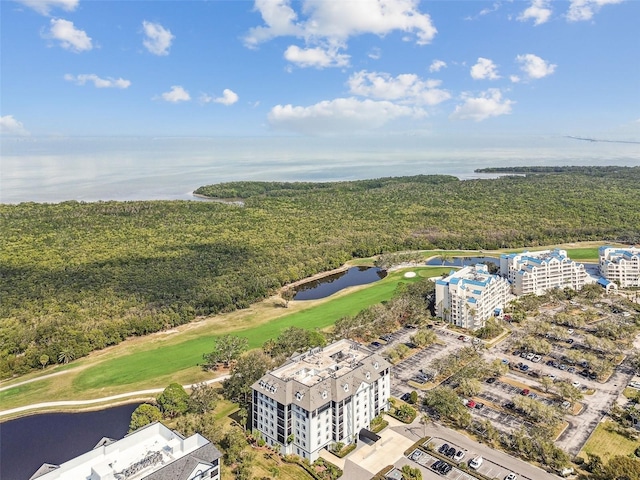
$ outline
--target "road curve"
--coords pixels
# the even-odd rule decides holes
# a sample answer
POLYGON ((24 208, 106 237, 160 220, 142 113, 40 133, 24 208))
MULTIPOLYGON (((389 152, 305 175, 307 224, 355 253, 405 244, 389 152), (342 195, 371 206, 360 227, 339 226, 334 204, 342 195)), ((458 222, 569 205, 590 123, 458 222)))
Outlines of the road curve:
MULTIPOLYGON (((71 400, 50 402, 46 402, 28 405, 0 411, 0 418, 5 416, 32 410, 37 410, 45 408, 52 408, 70 406, 86 406, 108 402, 116 401, 131 397, 148 395, 162 392, 165 388, 157 388, 124 393, 100 398, 85 400, 71 400)), ((229 378, 229 375, 224 375, 202 383, 209 384, 219 382, 229 378)), ((190 389, 194 384, 182 385, 186 389, 190 389)))

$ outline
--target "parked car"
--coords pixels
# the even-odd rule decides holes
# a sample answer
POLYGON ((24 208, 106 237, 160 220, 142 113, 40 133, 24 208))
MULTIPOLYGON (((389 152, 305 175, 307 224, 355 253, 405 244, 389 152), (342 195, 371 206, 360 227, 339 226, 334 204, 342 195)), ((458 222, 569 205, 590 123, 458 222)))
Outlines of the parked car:
POLYGON ((405 392, 400 398, 402 401, 406 402, 410 400, 411 396, 409 392, 405 392))
POLYGON ((432 464, 431 467, 433 470, 438 471, 438 470, 442 464, 446 463, 445 462, 441 460, 438 460, 432 464))
POLYGON ((453 468, 451 465, 445 462, 444 463, 439 469, 439 472, 443 475, 447 475, 453 468))
POLYGON ((446 443, 444 443, 438 450, 439 453, 443 454, 449 449, 449 445, 446 443))
POLYGON ((521 395, 526 396, 530 393, 530 389, 527 388, 523 389, 520 393, 521 395))
POLYGON ((446 456, 452 458, 455 456, 456 452, 457 451, 455 447, 450 447, 446 453, 446 456))
POLYGON ((484 404, 479 402, 476 402, 475 407, 473 408, 478 409, 482 409, 484 406, 484 404))
POLYGON ((486 380, 486 383, 491 384, 495 383, 497 379, 495 377, 491 377, 486 380))
POLYGON ((483 463, 483 457, 482 459, 481 455, 470 460, 468 464, 470 468, 474 469, 478 469, 483 463))
POLYGON ((533 356, 532 360, 534 363, 539 363, 542 359, 543 358, 539 355, 534 355, 534 358, 533 356))
POLYGON ((458 450, 453 458, 454 458, 455 461, 459 462, 464 458, 465 454, 466 453, 461 450, 458 450))
POLYGON ((528 353, 525 358, 530 361, 534 358, 535 354, 533 353, 528 353))
POLYGON ((513 473, 509 473, 505 478, 505 480, 517 480, 517 476, 513 473))
POLYGON ((371 346, 375 348, 380 347, 383 345, 379 342, 375 341, 373 342, 371 342, 371 346))
POLYGON ((466 405, 469 408, 474 408, 476 406, 476 402, 472 400, 469 400, 466 405))

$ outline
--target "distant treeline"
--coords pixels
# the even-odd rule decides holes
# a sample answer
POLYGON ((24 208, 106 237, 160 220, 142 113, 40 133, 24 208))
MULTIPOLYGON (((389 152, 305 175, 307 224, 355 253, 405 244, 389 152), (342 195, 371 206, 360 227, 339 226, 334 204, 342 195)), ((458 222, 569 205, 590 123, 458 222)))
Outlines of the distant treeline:
POLYGON ((189 322, 199 315, 209 315, 243 308, 276 292, 283 285, 335 267, 354 257, 366 257, 387 252, 422 249, 486 249, 528 247, 580 240, 640 241, 640 168, 628 168, 622 176, 586 175, 582 173, 506 177, 463 181, 448 176, 421 176, 352 182, 314 183, 241 182, 204 187, 198 191, 226 198, 244 198, 244 208, 213 202, 163 201, 0 205, 0 377, 26 372, 50 363, 70 361, 134 335, 143 335, 189 322))
POLYGON ((639 175, 638 167, 602 166, 525 166, 521 167, 489 167, 474 170, 476 173, 523 174, 531 173, 534 174, 552 174, 563 173, 587 175, 600 176, 612 176, 619 177, 627 175, 631 175, 635 178, 640 180, 639 175))

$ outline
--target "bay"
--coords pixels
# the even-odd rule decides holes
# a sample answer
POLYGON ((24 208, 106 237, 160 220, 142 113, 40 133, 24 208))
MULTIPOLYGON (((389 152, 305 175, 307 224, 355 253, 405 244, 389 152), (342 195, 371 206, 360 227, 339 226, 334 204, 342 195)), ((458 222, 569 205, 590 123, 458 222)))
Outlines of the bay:
POLYGON ((423 174, 451 174, 463 179, 495 177, 474 173, 475 168, 528 165, 640 165, 640 147, 636 144, 584 142, 558 137, 490 138, 481 136, 465 139, 438 140, 427 137, 382 136, 378 138, 226 137, 6 137, 0 139, 1 156, 0 173, 0 203, 81 201, 120 200, 197 200, 191 193, 201 185, 241 180, 282 181, 334 181, 423 174))

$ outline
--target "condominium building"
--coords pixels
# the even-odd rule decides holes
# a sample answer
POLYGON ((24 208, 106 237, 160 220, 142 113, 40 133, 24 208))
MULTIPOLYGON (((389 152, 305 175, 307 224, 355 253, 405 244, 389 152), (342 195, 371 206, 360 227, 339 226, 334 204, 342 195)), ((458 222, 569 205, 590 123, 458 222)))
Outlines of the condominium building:
POLYGON ((220 463, 221 453, 213 444, 199 434, 185 438, 157 421, 133 432, 120 440, 104 438, 90 451, 59 465, 43 464, 29 480, 76 480, 80 479, 93 480, 220 480, 220 463))
POLYGON ((324 347, 318 347, 289 359, 284 365, 266 374, 253 385, 252 423, 254 430, 260 431, 267 444, 278 447, 283 454, 295 454, 312 462, 318 458, 320 450, 336 442, 349 443, 355 441, 361 430, 369 427, 372 419, 389 408, 390 384, 390 364, 379 355, 372 352, 358 343, 344 339, 324 347))
POLYGON ((599 260, 600 274, 607 280, 615 283, 621 287, 640 287, 640 248, 618 248, 605 246, 599 248, 599 260))
POLYGON ((500 274, 509 280, 515 295, 521 295, 532 294, 541 295, 550 290, 556 288, 561 289, 567 287, 578 291, 587 283, 593 281, 586 271, 584 265, 573 261, 568 257, 566 250, 556 249, 543 251, 506 254, 501 255, 500 262, 500 274))
POLYGON ((490 274, 486 265, 479 264, 472 266, 468 266, 452 273, 446 278, 436 280, 435 290, 436 294, 436 315, 460 327, 474 330, 483 327, 487 319, 503 309, 509 297, 510 288, 507 280, 497 275, 490 274))

